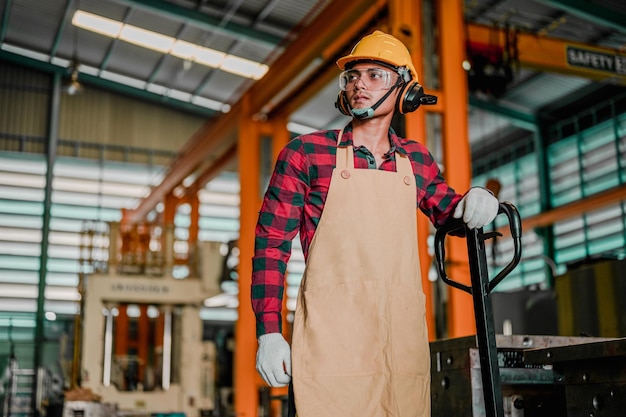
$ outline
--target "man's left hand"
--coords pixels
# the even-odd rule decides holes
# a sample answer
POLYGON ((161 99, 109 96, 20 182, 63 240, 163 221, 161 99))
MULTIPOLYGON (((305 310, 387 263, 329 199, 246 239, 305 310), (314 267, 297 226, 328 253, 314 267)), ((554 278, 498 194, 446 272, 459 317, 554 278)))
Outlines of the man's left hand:
POLYGON ((499 206, 499 201, 488 190, 478 187, 476 187, 469 190, 455 208, 453 215, 454 218, 462 218, 470 229, 479 228, 484 226, 492 222, 498 214, 499 206))

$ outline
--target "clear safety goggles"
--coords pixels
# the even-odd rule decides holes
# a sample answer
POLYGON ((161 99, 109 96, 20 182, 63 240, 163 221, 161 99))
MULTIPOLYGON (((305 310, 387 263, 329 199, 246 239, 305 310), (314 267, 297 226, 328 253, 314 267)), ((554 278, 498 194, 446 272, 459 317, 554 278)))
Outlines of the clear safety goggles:
POLYGON ((394 85, 396 80, 395 73, 379 68, 370 68, 362 70, 354 69, 343 71, 339 77, 339 81, 340 89, 344 91, 353 89, 360 80, 366 88, 371 91, 384 90, 388 90, 394 85))

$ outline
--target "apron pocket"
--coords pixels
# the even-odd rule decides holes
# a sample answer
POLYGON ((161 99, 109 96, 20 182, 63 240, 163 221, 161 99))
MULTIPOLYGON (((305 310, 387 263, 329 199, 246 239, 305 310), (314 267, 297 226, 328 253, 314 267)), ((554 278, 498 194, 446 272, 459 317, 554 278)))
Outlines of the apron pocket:
POLYGON ((425 308, 425 296, 421 290, 412 285, 398 285, 394 289, 391 307, 391 339, 393 371, 398 374, 414 377, 423 377, 428 375, 430 368, 430 352, 426 327, 425 308))
POLYGON ((377 293, 375 283, 371 281, 355 281, 316 288, 312 287, 307 288, 304 294, 306 301, 306 316, 301 324, 303 328, 302 349, 302 377, 371 375, 382 371, 381 348, 379 331, 377 293))

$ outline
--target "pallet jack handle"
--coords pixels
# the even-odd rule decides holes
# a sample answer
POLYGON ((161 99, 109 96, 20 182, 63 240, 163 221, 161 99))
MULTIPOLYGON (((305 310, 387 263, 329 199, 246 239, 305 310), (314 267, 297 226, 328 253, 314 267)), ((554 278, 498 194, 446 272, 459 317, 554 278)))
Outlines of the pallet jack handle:
MULTIPOLYGON (((484 241, 497 236, 502 236, 497 232, 484 233, 482 229, 468 229, 465 223, 460 219, 456 219, 446 223, 437 230, 435 238, 435 257, 437 264, 439 277, 447 284, 470 294, 472 294, 472 288, 451 279, 447 276, 445 268, 445 235, 460 231, 468 238, 468 250, 471 262, 473 256, 479 255, 476 251, 469 251, 470 243, 477 243, 476 247, 483 246, 484 253, 484 241)), ((498 214, 504 214, 508 217, 511 234, 514 244, 514 251, 513 258, 493 279, 488 281, 486 290, 488 294, 515 268, 521 259, 521 222, 519 214, 515 206, 509 202, 501 202, 499 208, 498 214)))
POLYGON ((461 219, 455 219, 448 222, 438 229, 435 236, 435 258, 439 277, 447 284, 470 294, 473 299, 477 333, 476 335, 480 360, 484 397, 486 417, 504 417, 503 405, 492 307, 489 296, 492 291, 517 265, 521 258, 521 222, 519 214, 514 205, 508 202, 501 202, 499 208, 498 214, 505 214, 508 219, 511 233, 514 243, 514 251, 513 258, 491 281, 489 278, 484 241, 502 235, 497 232, 484 233, 482 228, 474 229, 469 229, 461 219), (445 270, 445 236, 454 232, 456 236, 466 236, 468 248, 468 257, 470 270, 471 286, 453 280, 448 277, 445 270))

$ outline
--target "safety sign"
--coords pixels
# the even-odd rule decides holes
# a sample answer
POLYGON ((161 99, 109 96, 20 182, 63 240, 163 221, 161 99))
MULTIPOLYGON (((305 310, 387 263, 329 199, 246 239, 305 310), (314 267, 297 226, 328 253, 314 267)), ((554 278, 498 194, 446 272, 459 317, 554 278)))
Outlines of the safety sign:
POLYGON ((621 75, 626 75, 626 56, 597 51, 592 49, 588 49, 571 46, 567 46, 567 62, 569 66, 596 70, 621 75))

